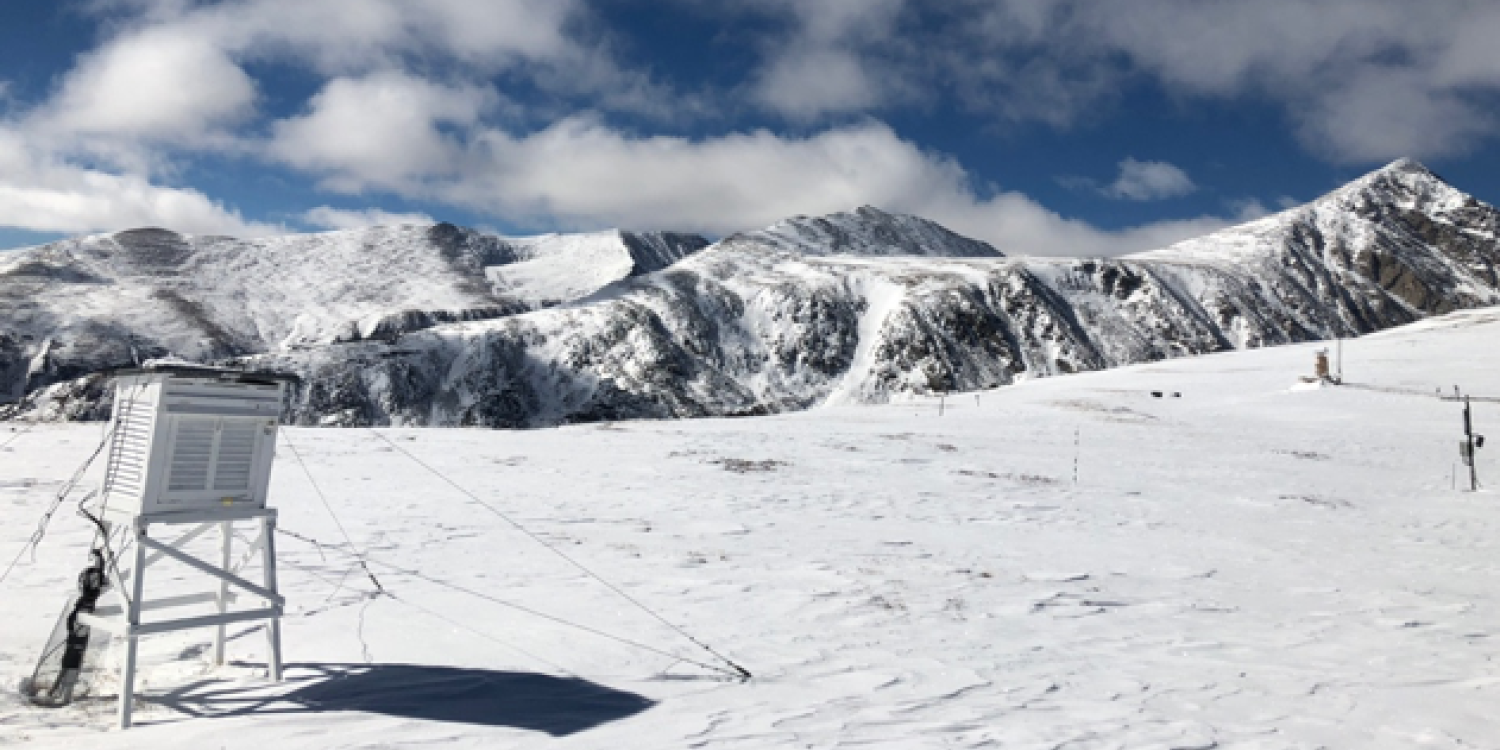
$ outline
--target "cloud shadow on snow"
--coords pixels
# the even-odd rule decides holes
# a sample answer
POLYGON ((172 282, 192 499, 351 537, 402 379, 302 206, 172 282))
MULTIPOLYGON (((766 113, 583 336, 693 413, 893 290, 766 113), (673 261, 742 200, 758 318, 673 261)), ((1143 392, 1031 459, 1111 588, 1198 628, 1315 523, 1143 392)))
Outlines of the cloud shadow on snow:
POLYGON ((556 737, 570 735, 638 714, 656 704, 651 699, 581 679, 530 673, 405 664, 287 664, 284 683, 296 686, 289 692, 271 692, 264 686, 249 686, 216 681, 202 681, 151 697, 148 701, 198 718, 271 714, 357 711, 410 719, 540 731, 556 737))

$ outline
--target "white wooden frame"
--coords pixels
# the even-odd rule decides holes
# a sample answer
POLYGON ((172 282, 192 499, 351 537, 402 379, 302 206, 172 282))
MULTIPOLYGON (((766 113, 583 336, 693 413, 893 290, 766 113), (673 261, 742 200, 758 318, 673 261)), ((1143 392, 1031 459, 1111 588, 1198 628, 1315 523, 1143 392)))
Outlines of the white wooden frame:
POLYGON ((134 540, 129 570, 122 572, 116 567, 111 569, 110 589, 117 606, 97 608, 93 614, 79 613, 80 622, 125 639, 118 713, 120 728, 131 727, 138 638, 144 635, 215 626, 213 657, 215 664, 223 664, 226 626, 233 623, 265 620, 269 648, 268 671, 272 681, 281 681, 280 619, 286 603, 277 588, 274 541, 277 512, 269 508, 228 508, 135 516, 128 519, 134 540), (198 571, 218 584, 217 591, 147 600, 146 573, 150 566, 166 557, 198 571), (263 565, 263 580, 259 585, 241 577, 231 568, 233 527, 236 521, 251 521, 259 525, 259 535, 252 544, 252 552, 259 551, 263 565), (181 550, 184 546, 217 526, 221 537, 219 565, 205 562, 181 550), (208 602, 216 603, 217 614, 145 622, 143 612, 208 602), (191 525, 195 527, 167 542, 158 541, 149 535, 153 526, 176 526, 191 525), (263 603, 259 608, 231 611, 228 605, 242 593, 263 603))

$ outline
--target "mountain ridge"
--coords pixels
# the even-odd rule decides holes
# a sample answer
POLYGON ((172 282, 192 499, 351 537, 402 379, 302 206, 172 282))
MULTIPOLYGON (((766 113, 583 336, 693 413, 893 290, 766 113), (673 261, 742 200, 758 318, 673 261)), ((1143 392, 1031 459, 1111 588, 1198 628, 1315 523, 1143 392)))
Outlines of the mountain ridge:
MULTIPOLYGON (((534 298, 516 298, 526 309, 470 318, 357 328, 354 336, 220 356, 223 362, 300 372, 308 382, 292 406, 292 418, 307 424, 409 424, 525 427, 598 420, 772 413, 836 403, 885 401, 903 394, 987 388, 1027 379, 1173 357, 1366 333, 1463 307, 1500 304, 1500 212, 1451 187, 1418 163, 1402 159, 1298 208, 1156 251, 1115 258, 1072 259, 1013 257, 923 219, 866 208, 822 217, 798 217, 697 248, 650 272, 605 275, 615 280, 552 306, 534 298)), ((77 381, 34 396, 11 412, 74 418, 97 412, 97 397, 77 381)), ((520 256, 501 258, 473 250, 487 241, 460 232, 451 243, 503 282, 508 272, 540 288, 520 256)))

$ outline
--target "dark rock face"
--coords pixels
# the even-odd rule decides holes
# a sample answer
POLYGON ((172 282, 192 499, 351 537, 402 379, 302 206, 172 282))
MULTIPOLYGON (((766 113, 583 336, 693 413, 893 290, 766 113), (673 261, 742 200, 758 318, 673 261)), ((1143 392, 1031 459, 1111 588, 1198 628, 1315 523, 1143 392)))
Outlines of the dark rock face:
MULTIPOLYGON (((445 293, 462 305, 399 304, 342 323, 341 333, 318 342, 279 346, 247 335, 183 292, 154 297, 209 355, 252 367, 295 371, 306 379, 292 406, 292 418, 303 424, 528 427, 603 420, 765 414, 835 403, 882 401, 901 394, 987 388, 1039 377, 1191 355, 1362 334, 1460 308, 1499 304, 1500 212, 1452 189, 1414 162, 1399 162, 1301 208, 1162 250, 1117 259, 1014 259, 920 219, 866 209, 814 219, 799 218, 704 247, 700 237, 618 233, 609 262, 629 271, 605 294, 540 310, 492 286, 494 267, 534 262, 544 251, 446 225, 422 228, 414 244, 399 244, 408 263, 412 247, 429 248, 445 293)), ((12 333, 0 338, 0 375, 28 371, 27 390, 94 371, 144 350, 182 355, 162 338, 134 337, 136 352, 116 342, 130 332, 72 323, 45 349, 12 333)), ((68 418, 90 415, 85 380, 31 397, 14 411, 68 418)), ((0 270, 0 296, 21 284, 60 289, 55 271, 17 264, 0 270)), ((25 261, 89 278, 115 278, 66 259, 74 249, 54 248, 25 261)), ((177 259, 171 237, 150 236, 153 269, 169 261, 191 269, 205 258, 177 259)), ((411 238, 383 233, 366 239, 368 254, 411 238)), ((41 306, 26 313, 34 323, 56 313, 41 306)))
POLYGON ((116 258, 119 263, 130 267, 142 274, 168 276, 176 274, 184 262, 193 255, 194 249, 181 235, 168 230, 156 228, 142 228, 119 232, 113 237, 117 250, 116 258))
POLYGON ((27 356, 26 342, 19 337, 10 334, 0 333, 0 381, 11 385, 6 392, 0 393, 0 401, 11 402, 18 400, 25 394, 31 360, 27 356))
POLYGON ((670 232, 641 233, 637 232, 620 232, 620 236, 632 259, 633 263, 630 276, 634 277, 662 270, 708 246, 708 241, 702 236, 670 232))

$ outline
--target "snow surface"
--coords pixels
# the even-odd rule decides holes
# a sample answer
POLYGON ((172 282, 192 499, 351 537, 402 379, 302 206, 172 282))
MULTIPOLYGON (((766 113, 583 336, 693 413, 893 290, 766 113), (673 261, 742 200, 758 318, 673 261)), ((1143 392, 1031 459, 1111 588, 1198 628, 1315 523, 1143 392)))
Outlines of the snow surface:
MULTIPOLYGON (((1455 314, 1344 343, 1345 387, 1293 391, 1322 343, 1214 355, 1029 382, 995 391, 757 418, 599 424, 530 431, 382 429, 377 431, 756 674, 747 684, 721 680, 691 665, 534 617, 387 567, 397 566, 696 660, 706 655, 392 449, 370 430, 287 429, 272 478, 283 529, 324 541, 326 549, 281 536, 286 683, 261 681, 264 640, 251 628, 232 628, 229 668, 206 666, 207 630, 143 640, 143 702, 131 731, 112 731, 114 704, 107 697, 60 711, 29 708, 10 690, 0 695, 0 744, 39 748, 544 747, 1468 748, 1500 746, 1500 496, 1451 490, 1461 407, 1433 396, 1457 384, 1479 395, 1500 395, 1500 309, 1455 314), (286 446, 295 445, 355 542, 394 597, 376 597, 286 446)), ((86 524, 61 513, 38 553, 0 586, 0 677, 11 686, 27 674, 85 555, 86 524)), ((101 437, 99 425, 8 425, 0 435, 0 560, 20 549, 50 495, 101 437)), ((1479 432, 1500 423, 1500 403, 1474 404, 1479 432)), ((1480 450, 1480 477, 1500 482, 1495 449, 1480 450)))

